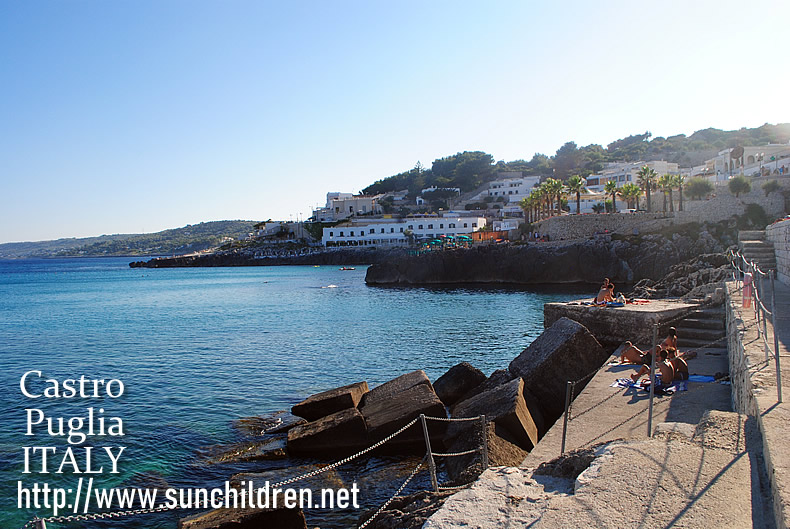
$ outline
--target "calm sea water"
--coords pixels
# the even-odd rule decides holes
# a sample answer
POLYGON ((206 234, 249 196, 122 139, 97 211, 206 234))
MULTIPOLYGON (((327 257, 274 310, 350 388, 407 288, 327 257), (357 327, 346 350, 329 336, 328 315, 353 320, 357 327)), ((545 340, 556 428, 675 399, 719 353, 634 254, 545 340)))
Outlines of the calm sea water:
MULTIPOLYGON (((205 486, 227 479, 232 469, 199 463, 201 448, 238 439, 230 424, 237 418, 286 409, 310 394, 364 379, 372 386, 414 369, 424 369, 433 381, 458 361, 469 361, 487 374, 506 365, 542 331, 542 304, 577 297, 580 291, 541 292, 504 288, 373 288, 364 284, 365 267, 340 272, 336 267, 261 267, 149 270, 128 268, 129 259, 97 259, 0 261, 0 391, 3 425, 0 431, 0 480, 2 497, 0 527, 20 527, 36 513, 46 515, 46 509, 17 510, 17 480, 75 487, 79 475, 23 474, 23 446, 55 446, 61 452, 68 446, 63 436, 51 437, 41 428, 26 437, 26 408, 41 408, 48 417, 86 416, 86 407, 104 408, 104 418, 119 417, 124 421, 124 437, 90 437, 84 446, 125 446, 118 476, 102 476, 101 485, 205 486), (125 394, 117 399, 28 399, 19 389, 20 376, 28 370, 40 370, 45 378, 115 378, 125 383, 125 394)), ((175 527, 174 514, 116 523, 112 527, 175 527)), ((52 473, 63 459, 55 454, 50 463, 52 473)), ((67 527, 111 527, 95 523, 67 527)), ((362 498, 364 504, 374 505, 376 498, 362 498)))

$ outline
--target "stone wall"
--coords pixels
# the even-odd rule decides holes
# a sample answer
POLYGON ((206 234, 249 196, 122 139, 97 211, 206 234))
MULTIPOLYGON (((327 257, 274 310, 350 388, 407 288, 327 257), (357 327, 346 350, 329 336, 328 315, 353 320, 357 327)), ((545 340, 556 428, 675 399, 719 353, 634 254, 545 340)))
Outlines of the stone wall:
POLYGON ((767 240, 773 242, 777 266, 777 278, 786 285, 790 285, 790 220, 785 220, 769 226, 766 228, 766 236, 767 240))
MULTIPOLYGON (((642 234, 655 232, 675 224, 717 222, 728 219, 735 215, 743 215, 748 205, 753 203, 761 206, 770 218, 782 217, 785 213, 785 198, 783 192, 790 192, 790 177, 772 177, 748 178, 752 186, 751 191, 737 198, 729 192, 726 183, 717 186, 711 196, 702 200, 690 200, 684 195, 684 211, 623 214, 604 214, 570 215, 549 218, 538 223, 536 229, 539 233, 547 235, 553 240, 586 238, 598 233, 607 231, 625 235, 637 232, 642 234), (776 180, 782 187, 782 191, 770 193, 767 197, 761 187, 766 181, 776 180)), ((659 208, 663 209, 663 199, 659 193, 653 196, 653 209, 659 208)), ((677 209, 677 193, 673 193, 673 198, 677 209)))

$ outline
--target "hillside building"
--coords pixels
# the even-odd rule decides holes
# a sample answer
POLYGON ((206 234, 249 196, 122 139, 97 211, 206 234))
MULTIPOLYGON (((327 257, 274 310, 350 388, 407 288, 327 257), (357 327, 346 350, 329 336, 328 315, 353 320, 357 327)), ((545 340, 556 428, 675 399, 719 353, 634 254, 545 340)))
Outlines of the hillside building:
POLYGON ((599 173, 591 175, 587 177, 587 187, 590 191, 597 192, 603 192, 607 182, 612 181, 617 182, 617 187, 621 187, 628 183, 637 183, 638 179, 638 174, 642 167, 646 166, 654 170, 659 177, 665 174, 680 174, 679 164, 661 160, 646 162, 642 161, 638 162, 613 162, 607 163, 604 169, 599 173))
POLYGON ((326 206, 313 211, 313 217, 315 221, 324 222, 333 222, 354 216, 372 214, 379 214, 382 212, 378 201, 382 195, 369 196, 363 195, 354 195, 350 193, 330 192, 327 196, 326 206))

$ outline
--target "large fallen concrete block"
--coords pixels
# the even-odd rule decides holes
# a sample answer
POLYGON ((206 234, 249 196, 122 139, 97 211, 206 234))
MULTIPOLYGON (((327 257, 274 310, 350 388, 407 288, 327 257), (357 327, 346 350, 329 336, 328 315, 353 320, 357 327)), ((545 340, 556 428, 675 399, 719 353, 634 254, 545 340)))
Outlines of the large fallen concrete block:
POLYGON ((361 410, 365 406, 388 401, 416 385, 427 385, 433 393, 433 388, 428 377, 423 370, 416 370, 393 379, 372 389, 363 396, 359 407, 361 410))
MULTIPOLYGON (((590 374, 600 367, 609 356, 590 332, 582 325, 567 318, 561 318, 545 331, 516 358, 509 364, 509 371, 514 375, 522 378, 526 387, 537 399, 547 425, 552 423, 563 414, 567 381, 576 381, 590 374)), ((577 395, 581 387, 576 387, 577 395)))
POLYGON ((478 385, 465 393, 458 401, 459 403, 469 399, 479 394, 505 384, 516 378, 508 369, 500 369, 494 371, 491 375, 478 385))
MULTIPOLYGON (((445 462, 445 467, 452 484, 464 484, 476 479, 483 470, 482 435, 482 425, 477 425, 475 429, 469 431, 467 435, 458 436, 447 448, 448 453, 457 453, 475 449, 477 451, 471 454, 438 458, 445 462)), ((488 466, 520 466, 528 452, 521 448, 511 433, 505 428, 499 424, 487 421, 485 430, 487 446, 488 466)))
MULTIPOLYGON (((446 412, 443 404, 436 395, 430 384, 418 383, 385 399, 377 397, 365 400, 360 410, 367 424, 368 438, 371 444, 377 442, 393 433, 421 414, 431 417, 437 417, 446 418, 446 412)), ((423 430, 420 421, 399 435, 381 449, 386 452, 397 452, 405 446, 412 448, 425 448, 423 430), (396 450, 387 450, 392 447, 396 450)), ((439 442, 446 427, 446 422, 428 421, 429 434, 439 442)))
POLYGON ((349 408, 303 425, 297 426, 289 430, 287 446, 289 455, 298 455, 320 457, 324 456, 333 458, 345 456, 367 447, 367 431, 365 420, 357 408, 349 408))
POLYGON ((276 508, 270 509, 227 509, 221 508, 180 519, 177 529, 258 529, 267 528, 290 529, 306 529, 306 522, 303 512, 299 509, 276 508))
POLYGON ((458 401, 462 396, 482 383, 486 380, 484 373, 467 362, 462 362, 450 368, 444 375, 443 375, 434 382, 433 386, 437 395, 446 406, 450 406, 458 401))
MULTIPOLYGON (((467 418, 485 415, 487 421, 495 422, 510 432, 518 445, 527 450, 531 449, 539 441, 539 434, 538 429, 531 416, 524 395, 524 382, 519 378, 498 387, 477 395, 456 405, 452 414, 452 418, 467 418)), ((475 428, 480 428, 476 422, 450 422, 445 437, 445 444, 450 446, 457 437, 467 435, 475 428)))
POLYGON ((368 387, 367 382, 363 381, 323 392, 311 396, 299 403, 293 406, 291 410, 292 414, 313 421, 342 410, 357 407, 364 394, 368 392, 368 387))

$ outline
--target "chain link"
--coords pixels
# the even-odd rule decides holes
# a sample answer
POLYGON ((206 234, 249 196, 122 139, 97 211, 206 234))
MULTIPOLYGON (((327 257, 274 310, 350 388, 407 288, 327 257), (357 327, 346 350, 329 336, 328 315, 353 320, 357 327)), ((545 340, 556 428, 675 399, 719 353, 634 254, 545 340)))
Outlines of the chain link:
POLYGON ((388 506, 402 491, 406 486, 414 477, 418 473, 420 469, 424 464, 425 460, 423 460, 417 465, 410 475, 389 499, 383 504, 379 508, 371 517, 362 524, 358 526, 358 529, 363 529, 373 521, 379 514, 385 510, 388 506))
POLYGON ((431 452, 431 455, 437 457, 451 457, 467 455, 471 454, 476 453, 482 450, 482 448, 476 448, 465 451, 453 453, 437 453, 431 452))
POLYGON ((432 417, 426 416, 425 419, 430 420, 444 422, 454 422, 475 421, 480 421, 480 416, 468 418, 450 418, 432 417))

